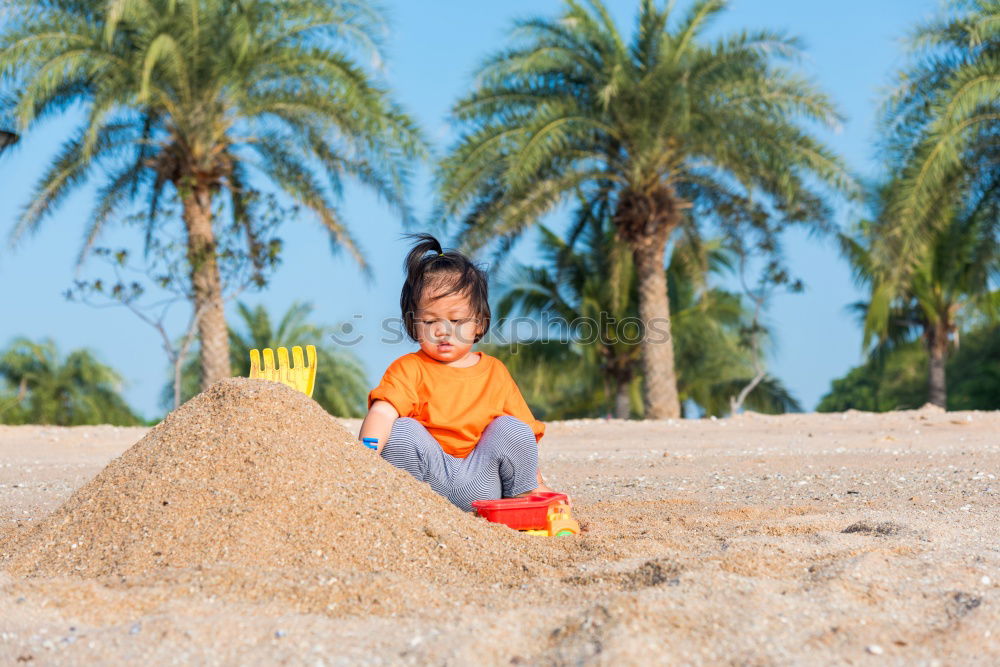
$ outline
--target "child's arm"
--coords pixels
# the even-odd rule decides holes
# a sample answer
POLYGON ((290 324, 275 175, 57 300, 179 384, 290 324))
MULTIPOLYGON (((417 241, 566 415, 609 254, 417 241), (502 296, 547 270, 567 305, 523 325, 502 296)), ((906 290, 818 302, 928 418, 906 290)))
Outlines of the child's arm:
POLYGON ((372 403, 367 416, 362 423, 358 439, 369 438, 376 438, 378 447, 375 453, 380 454, 390 434, 395 420, 399 417, 399 413, 392 404, 384 400, 377 400, 372 403))

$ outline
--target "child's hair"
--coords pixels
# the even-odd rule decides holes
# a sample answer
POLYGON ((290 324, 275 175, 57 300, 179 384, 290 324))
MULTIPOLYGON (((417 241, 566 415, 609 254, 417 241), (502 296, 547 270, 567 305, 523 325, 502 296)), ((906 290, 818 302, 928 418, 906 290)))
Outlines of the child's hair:
POLYGON ((490 328, 491 313, 488 301, 488 280, 485 272, 464 255, 455 250, 444 251, 438 240, 430 234, 421 233, 406 235, 417 241, 404 260, 406 279, 401 293, 400 302, 405 330, 413 341, 417 341, 415 314, 421 297, 426 287, 445 288, 436 298, 456 294, 463 294, 468 296, 473 313, 480 326, 480 332, 475 339, 477 343, 490 328))

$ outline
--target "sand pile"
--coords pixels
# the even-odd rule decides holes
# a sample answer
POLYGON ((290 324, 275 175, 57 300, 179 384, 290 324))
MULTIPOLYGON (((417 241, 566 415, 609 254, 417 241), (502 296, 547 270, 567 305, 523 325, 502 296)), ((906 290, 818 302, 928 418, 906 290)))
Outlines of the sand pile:
POLYGON ((278 589, 298 595, 337 581, 343 588, 372 573, 381 577, 371 592, 382 598, 401 584, 513 584, 539 568, 524 556, 530 539, 462 512, 403 471, 397 470, 370 452, 311 399, 278 383, 235 378, 220 382, 182 406, 70 497, 69 501, 18 540, 4 565, 12 574, 21 576, 109 578, 119 582, 168 582, 240 592, 246 598, 279 598, 278 589))

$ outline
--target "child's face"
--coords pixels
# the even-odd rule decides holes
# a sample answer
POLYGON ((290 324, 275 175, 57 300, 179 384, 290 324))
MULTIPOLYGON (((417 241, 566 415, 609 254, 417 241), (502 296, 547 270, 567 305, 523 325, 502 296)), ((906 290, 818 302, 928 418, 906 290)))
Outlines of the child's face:
POLYGON ((421 297, 415 316, 415 325, 418 341, 422 350, 437 361, 448 364, 460 363, 470 354, 475 340, 481 331, 481 327, 474 314, 467 295, 461 293, 442 296, 437 296, 442 292, 447 290, 440 287, 427 287, 421 297))

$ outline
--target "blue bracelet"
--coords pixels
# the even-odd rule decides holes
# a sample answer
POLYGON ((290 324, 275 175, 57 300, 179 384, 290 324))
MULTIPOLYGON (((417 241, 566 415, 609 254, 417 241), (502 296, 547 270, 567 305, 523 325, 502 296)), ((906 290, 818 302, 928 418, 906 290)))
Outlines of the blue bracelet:
POLYGON ((370 449, 377 450, 378 448, 377 444, 379 439, 373 438, 368 437, 362 439, 364 446, 370 449))

